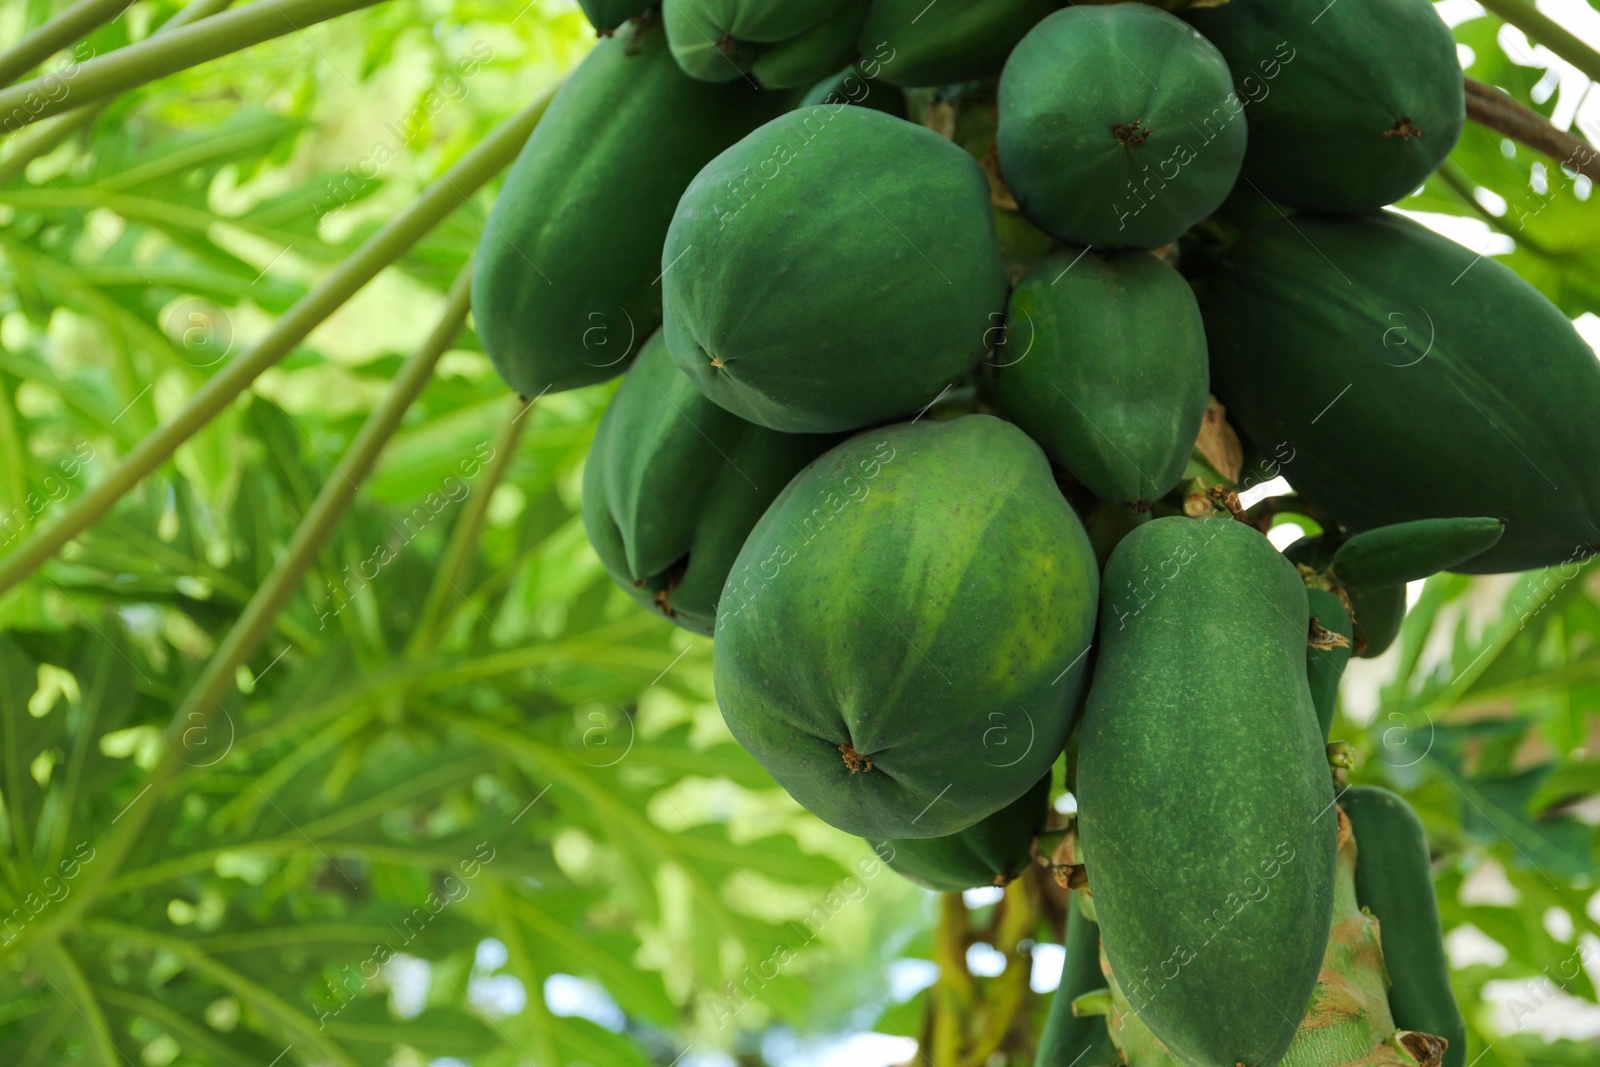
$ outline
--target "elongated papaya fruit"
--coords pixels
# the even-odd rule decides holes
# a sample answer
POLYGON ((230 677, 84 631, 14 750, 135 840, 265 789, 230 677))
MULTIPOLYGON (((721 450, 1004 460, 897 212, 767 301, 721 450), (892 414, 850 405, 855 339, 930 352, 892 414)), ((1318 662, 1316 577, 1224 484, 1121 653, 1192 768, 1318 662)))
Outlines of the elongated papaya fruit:
POLYGON ((1199 291, 1210 350, 1214 390, 1246 434, 1257 441, 1287 441, 1293 452, 1282 471, 1299 493, 1355 533, 1418 519, 1489 515, 1509 521, 1497 545, 1455 566, 1468 574, 1522 570, 1588 558, 1600 543, 1600 450, 1594 447, 1594 411, 1600 411, 1600 363, 1563 313, 1509 269, 1393 213, 1355 216, 1307 215, 1259 226, 1233 245, 1199 291))
POLYGON ((1074 6, 1050 15, 1028 32, 1006 61, 1000 82, 999 167, 1023 212, 1044 231, 1077 244, 1122 248, 1154 248, 1171 242, 1221 205, 1234 185, 1246 149, 1246 124, 1231 88, 1228 66, 1215 47, 1177 17, 1144 3, 1119 3, 1106 6, 1074 6))
POLYGON ((595 29, 603 34, 610 33, 630 18, 642 14, 650 8, 651 4, 646 0, 579 0, 580 6, 595 29))
POLYGON ((865 77, 856 65, 852 64, 819 81, 808 90, 797 106, 798 110, 805 111, 817 105, 836 105, 847 104, 877 110, 901 119, 906 118, 908 111, 904 92, 899 87, 875 82, 865 77))
POLYGON ((1354 535, 1338 547, 1332 563, 1333 574, 1344 584, 1358 586, 1393 585, 1422 579, 1457 566, 1497 545, 1504 532, 1505 522, 1494 518, 1452 518, 1419 520, 1376 528, 1354 535))
POLYGON ((1428 0, 1308 0, 1231 0, 1221 5, 1192 5, 1183 16, 1218 47, 1227 60, 1249 124, 1249 148, 1242 173, 1263 195, 1286 204, 1326 211, 1370 211, 1393 202, 1415 190, 1455 145, 1465 119, 1463 82, 1453 34, 1428 0))
POLYGON ((747 423, 705 399, 671 361, 659 330, 646 344, 602 417, 584 472, 583 520, 591 541, 611 576, 638 601, 687 629, 708 635, 713 631, 716 601, 745 538, 774 498, 803 466, 839 441, 836 436, 783 434, 747 423))
POLYGON ((1309 687, 1324 741, 1328 740, 1336 708, 1340 681, 1353 651, 1354 630, 1350 615, 1337 595, 1320 588, 1308 588, 1308 605, 1312 619, 1323 631, 1343 639, 1346 643, 1342 645, 1329 641, 1324 648, 1308 642, 1306 650, 1306 663, 1309 687))
POLYGON ((803 88, 813 84, 851 62, 856 54, 856 38, 870 0, 847 0, 837 10, 797 36, 772 46, 754 62, 751 72, 764 87, 775 89, 803 88))
POLYGON ((758 59, 758 45, 786 41, 805 32, 841 6, 841 0, 669 0, 663 7, 663 19, 672 54, 684 72, 694 78, 716 83, 740 79, 758 59))
POLYGON ((645 339, 660 325, 660 249, 679 196, 704 162, 781 109, 782 98, 743 86, 711 87, 684 77, 669 55, 658 24, 638 20, 596 45, 558 94, 511 169, 481 237, 474 269, 472 303, 477 331, 492 362, 511 387, 526 396, 587 386, 620 375, 645 339))
POLYGON ((707 165, 683 195, 661 253, 667 337, 673 358, 711 399, 748 420, 789 433, 848 430, 921 410, 984 356, 1002 320, 1008 283, 984 175, 971 156, 930 130, 865 107, 820 105, 783 116, 764 125, 707 165))
POLYGON ((1040 443, 1048 455, 1103 500, 1140 505, 1159 499, 1180 481, 1208 403, 1209 376, 1203 324, 1190 287, 1176 271, 1144 250, 1105 254, 1070 247, 1039 260, 1018 282, 1009 302, 1006 350, 995 362, 995 398, 1009 417, 1040 443))
POLYGON ((933 838, 891 840, 873 843, 875 852, 895 871, 921 887, 941 892, 956 892, 984 886, 1004 886, 1024 872, 1032 859, 1032 841, 1046 824, 1051 779, 1048 773, 1017 800, 966 829, 951 835, 933 838))
POLYGON ((1100 967, 1100 942, 1098 925, 1084 913, 1082 907, 1085 891, 1079 890, 1069 894, 1065 942, 1065 959, 1060 983, 1052 998, 1034 1062, 1034 1067, 1099 1067, 1120 1062, 1122 1057, 1112 1042, 1103 1015, 1080 1016, 1072 1010, 1072 1002, 1080 996, 1105 987, 1106 981, 1100 967))
POLYGON ((1020 797, 1050 769, 1075 721, 1098 594, 1095 563, 1084 530, 1054 482, 1044 453, 1016 427, 987 415, 972 415, 945 422, 926 420, 860 433, 818 459, 788 485, 746 540, 718 604, 714 666, 716 694, 730 731, 803 806, 835 827, 872 840, 939 837, 963 830, 1020 797))
POLYGON ((1331 925, 1339 825, 1325 751, 1307 680, 1305 648, 1309 617, 1305 587, 1296 569, 1256 530, 1231 519, 1156 518, 1127 534, 1108 562, 1102 596, 1099 658, 1080 736, 1078 762, 1079 834, 1106 956, 1125 996, 1158 1039, 1192 1067, 1274 1067, 1289 1046, 1316 984, 1331 925), (1204 862, 1197 862, 1196 843, 1204 841, 1204 862))
POLYGON ((1448 1041, 1444 1067, 1462 1067, 1466 1062, 1466 1026, 1452 991, 1431 870, 1430 852, 1423 825, 1402 797, 1381 788, 1360 786, 1345 790, 1338 801, 1352 824, 1357 848, 1355 879, 1357 896, 1362 906, 1378 919, 1383 956, 1390 980, 1389 1003, 1398 1028, 1436 1035, 1448 1041))
POLYGON ((857 40, 861 53, 881 60, 881 77, 890 84, 908 87, 938 86, 988 77, 999 72, 1016 43, 1039 21, 1061 5, 1059 0, 987 0, 981 3, 928 4, 925 0, 874 0, 857 40))

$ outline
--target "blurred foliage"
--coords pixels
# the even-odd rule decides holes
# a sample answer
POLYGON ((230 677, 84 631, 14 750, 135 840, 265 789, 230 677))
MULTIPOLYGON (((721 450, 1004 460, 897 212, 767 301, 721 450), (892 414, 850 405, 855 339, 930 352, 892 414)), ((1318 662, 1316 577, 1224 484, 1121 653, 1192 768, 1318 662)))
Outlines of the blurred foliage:
MULTIPOLYGON (((968 1047, 1025 1064, 1049 977, 1061 898, 1043 879, 1018 882, 1002 899, 941 900, 887 874, 868 849, 809 818, 730 740, 711 697, 709 645, 638 611, 599 568, 576 517, 582 460, 611 386, 545 398, 526 411, 505 392, 469 331, 459 338, 226 704, 185 738, 185 766, 125 858, 106 853, 105 835, 144 795, 163 726, 284 546, 404 356, 431 327, 493 201, 488 189, 383 274, 69 549, 0 602, 0 1062, 8 1064, 593 1064, 794 1063, 840 1036, 868 1031, 927 1039, 930 1003, 966 1021, 968 1047)), ((582 54, 592 35, 572 3, 421 0, 378 6, 179 75, 115 100, 0 188, 0 552, 90 485, 429 180, 582 54)), ((1352 676, 1338 730, 1363 757, 1357 777, 1403 790, 1429 824, 1446 927, 1471 951, 1455 977, 1485 1063, 1594 1063, 1595 1046, 1547 1039, 1552 1024, 1595 1000, 1600 961, 1594 824, 1600 821, 1600 589, 1594 563, 1516 577, 1431 581, 1392 652, 1352 676)), ((1600 221, 1587 184, 1475 127, 1408 209, 1462 216, 1516 241, 1506 260, 1575 316, 1600 308, 1600 221)), ((1552 80, 1493 18, 1460 25, 1473 73, 1551 115, 1578 86, 1552 80)), ((90 36, 79 55, 107 53, 156 30, 179 5, 147 0, 90 36)), ((67 2, 30 0, 0 10, 0 42, 13 41, 67 2)))

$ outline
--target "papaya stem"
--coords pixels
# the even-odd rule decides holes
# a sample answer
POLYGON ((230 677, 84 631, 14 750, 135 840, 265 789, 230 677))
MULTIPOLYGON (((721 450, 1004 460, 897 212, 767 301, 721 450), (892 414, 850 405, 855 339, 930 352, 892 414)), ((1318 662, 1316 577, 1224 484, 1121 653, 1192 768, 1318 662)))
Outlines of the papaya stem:
POLYGON ((8 85, 43 61, 100 26, 120 16, 134 0, 81 0, 37 28, 0 56, 0 86, 8 85))
POLYGON ((169 33, 151 37, 108 54, 0 90, 0 114, 5 132, 13 132, 25 125, 100 100, 222 56, 382 1, 378 0, 259 0, 243 7, 169 33))
MULTIPOLYGON (((107 102, 76 108, 32 129, 12 142, 12 151, 0 164, 0 185, 5 185, 23 177, 28 164, 56 149, 75 133, 90 126, 103 111, 107 102)), ((164 33, 212 15, 229 7, 233 0, 196 0, 157 28, 153 33, 164 33)))
POLYGON ((137 444, 106 477, 0 563, 0 594, 16 584, 109 511, 128 492, 242 393, 259 375, 279 361, 372 278, 396 260, 515 157, 561 85, 560 80, 492 132, 423 191, 407 208, 392 218, 280 318, 256 346, 209 379, 170 421, 137 444))
POLYGON ((237 670, 257 649, 346 511, 403 417, 432 376, 436 362, 463 328, 470 306, 470 264, 462 270, 448 293, 445 310, 433 331, 401 367, 384 399, 374 408, 297 527, 284 553, 225 635, 212 658, 169 721, 162 756, 150 773, 146 792, 123 813, 125 821, 111 832, 105 843, 106 863, 96 865, 80 884, 74 901, 59 910, 56 927, 71 923, 87 907, 133 845, 183 761, 184 737, 192 730, 201 729, 228 696, 237 670))
POLYGON ((1480 0, 1482 6, 1505 22, 1522 30, 1534 43, 1542 45, 1595 81, 1600 81, 1600 54, 1564 27, 1538 10, 1530 0, 1480 0))
POLYGON ((1509 95, 1487 84, 1465 78, 1467 116, 1471 121, 1500 133, 1547 156, 1562 166, 1600 182, 1600 152, 1576 135, 1556 128, 1548 120, 1509 95))

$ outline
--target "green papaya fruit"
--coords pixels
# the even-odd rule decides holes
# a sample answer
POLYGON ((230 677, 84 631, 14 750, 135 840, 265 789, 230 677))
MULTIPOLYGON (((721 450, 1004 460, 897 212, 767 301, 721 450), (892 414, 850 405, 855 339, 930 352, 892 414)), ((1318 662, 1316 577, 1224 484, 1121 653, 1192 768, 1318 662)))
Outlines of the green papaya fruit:
POLYGON ((851 429, 920 410, 982 359, 1003 316, 1007 282, 984 175, 973 158, 932 131, 875 110, 845 105, 821 105, 782 116, 763 126, 708 164, 683 194, 662 251, 666 336, 673 358, 711 399, 752 422, 789 432, 827 432, 851 429))
POLYGON ((472 303, 477 332, 496 369, 511 387, 527 397, 595 384, 621 374, 640 345, 660 325, 659 252, 678 199, 700 168, 719 152, 781 109, 782 100, 741 86, 711 87, 685 77, 672 61, 658 26, 640 21, 597 43, 560 91, 512 167, 480 239, 474 270, 472 303))
POLYGON ((1050 769, 1075 721, 1098 594, 1094 560, 1083 527, 1055 486, 1045 454, 1016 427, 985 414, 905 423, 858 434, 809 465, 776 499, 745 542, 718 604, 714 664, 715 692, 732 735, 812 814, 847 832, 875 840, 938 837, 959 832, 1014 801, 1050 769))
POLYGON ((1183 16, 1218 47, 1227 60, 1250 128, 1243 173, 1259 194, 1288 205, 1328 211, 1368 211, 1393 203, 1416 189, 1453 148, 1465 120, 1464 90, 1454 34, 1426 0, 1274 0, 1230 0, 1226 4, 1188 7, 1183 16))
POLYGON ((1390 981, 1388 1000, 1397 1028, 1441 1036, 1448 1042, 1443 1067, 1464 1067, 1466 1060, 1466 1027, 1451 987, 1431 869, 1431 855, 1422 822, 1403 798, 1385 789, 1359 785, 1345 790, 1338 800, 1350 822, 1356 845, 1355 888, 1360 905, 1378 919, 1381 948, 1390 981))
POLYGON ((1044 827, 1048 812, 1051 778, 1049 773, 1015 801, 962 831, 941 837, 873 842, 875 852, 895 871, 921 887, 940 892, 958 892, 971 888, 1006 885, 1024 872, 1032 860, 1032 841, 1044 827))
POLYGON ((1034 1067, 1100 1067, 1121 1062, 1122 1057, 1111 1041, 1104 1016, 1098 1015, 1081 1016, 1073 1012, 1073 1001, 1079 997, 1105 987, 1106 981, 1100 967, 1100 941, 1098 925, 1082 910, 1086 892, 1080 890, 1069 893, 1065 942, 1065 959, 1060 983, 1052 998, 1034 1062, 1034 1067))
POLYGON ((583 518, 590 540, 611 576, 638 601, 691 631, 711 635, 716 602, 744 540, 773 499, 805 465, 839 441, 836 436, 783 434, 747 423, 707 400, 671 361, 659 330, 645 345, 601 419, 584 473, 583 518))
POLYGON ((1284 553, 1291 562, 1309 567, 1314 571, 1316 585, 1341 589, 1350 606, 1349 613, 1353 630, 1353 655, 1362 658, 1375 658, 1387 650, 1399 633, 1407 609, 1406 586, 1400 585, 1355 586, 1341 584, 1329 570, 1341 542, 1329 536, 1303 538, 1288 547, 1284 553))
POLYGON ((1419 520, 1376 528, 1353 536, 1339 546, 1332 562, 1332 570, 1341 583, 1353 586, 1395 585, 1423 579, 1454 567, 1498 544, 1504 532, 1505 522, 1494 518, 1448 518, 1419 520))
POLYGON ((856 66, 852 64, 813 85, 802 98, 797 109, 803 111, 819 105, 841 105, 846 104, 873 109, 903 119, 907 117, 907 106, 904 92, 896 86, 874 83, 865 77, 856 66))
POLYGON ((1154 518, 1126 536, 1108 562, 1102 594, 1099 658, 1079 738, 1077 772, 1078 830, 1106 957, 1126 998, 1158 1039, 1192 1067, 1274 1067, 1289 1046, 1316 984, 1331 925, 1338 833, 1331 779, 1307 679, 1305 647, 1309 618, 1305 586, 1298 572, 1258 531, 1233 519, 1154 518))
POLYGON ((1213 46, 1179 18, 1144 3, 1121 3, 1108 6, 1076 6, 1054 13, 1037 24, 1012 51, 1000 79, 999 167, 1023 212, 1042 229, 1063 240, 1083 245, 1154 248, 1167 244, 1217 208, 1232 189, 1245 152, 1247 132, 1226 62, 1213 46), (1159 83, 1150 80, 1148 70, 1160 73, 1159 83))
POLYGON ((1200 302, 1210 349, 1214 391, 1246 434, 1259 441, 1286 441, 1292 450, 1282 469, 1298 493, 1355 533, 1418 519, 1495 514, 1509 521, 1497 545, 1455 566, 1468 574, 1523 570, 1588 558, 1600 543, 1600 449, 1594 448, 1594 412, 1600 411, 1600 362, 1563 313, 1507 268, 1392 212, 1369 215, 1304 215, 1259 227, 1236 242, 1200 286, 1200 302))
POLYGON ((1324 741, 1328 741, 1336 708, 1340 681, 1353 651, 1354 630, 1350 615, 1336 594, 1313 586, 1307 590, 1309 610, 1313 621, 1324 630, 1343 638, 1348 644, 1326 648, 1318 648, 1308 643, 1306 647, 1306 663, 1309 687, 1324 741))
POLYGON ((1009 418, 1041 444, 1047 455, 1103 500, 1142 506, 1163 496, 1180 481, 1200 428, 1210 390, 1204 327, 1191 288, 1178 272, 1142 249, 1104 254, 1070 247, 1041 258, 1018 282, 1008 305, 1006 350, 994 362, 994 396, 1009 418))
POLYGON ((629 19, 647 12, 652 5, 648 0, 579 0, 580 6, 593 27, 603 35, 610 33, 629 19))
POLYGON ((807 31, 842 5, 840 0, 670 0, 663 7, 663 22, 672 53, 684 73, 702 81, 721 82, 744 78, 763 51, 760 45, 786 41, 807 31))
POLYGON ((847 0, 836 11, 799 35, 772 46, 755 61, 750 71, 762 85, 771 89, 803 88, 812 85, 853 60, 856 54, 855 40, 870 0, 847 0))
POLYGON ((874 75, 891 84, 907 87, 939 86, 989 77, 999 72, 1016 43, 1040 20, 1061 6, 1060 0, 987 0, 981 3, 928 4, 926 0, 874 0, 857 40, 860 53, 875 60, 874 75))

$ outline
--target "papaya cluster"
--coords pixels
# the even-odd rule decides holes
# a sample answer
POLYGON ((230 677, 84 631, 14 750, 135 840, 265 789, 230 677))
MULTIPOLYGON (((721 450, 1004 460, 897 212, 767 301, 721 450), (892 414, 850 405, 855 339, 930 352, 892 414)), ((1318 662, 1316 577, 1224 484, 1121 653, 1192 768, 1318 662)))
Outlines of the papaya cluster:
POLYGON ((583 524, 604 567, 642 606, 713 640, 716 695, 730 731, 798 802, 829 824, 871 841, 904 876, 941 892, 1009 882, 1037 863, 1074 886, 1067 970, 1040 1047, 1040 1067, 1171 1062, 1203 1067, 1465 1062, 1465 1030, 1449 991, 1421 824, 1392 793, 1346 788, 1349 748, 1328 742, 1348 658, 1379 655, 1401 629, 1407 584, 1444 569, 1478 574, 1575 563, 1600 545, 1600 365, 1563 315, 1509 270, 1384 209, 1418 187, 1451 149, 1465 120, 1455 41, 1427 0, 1250 0, 1181 4, 888 0, 582 0, 602 39, 558 93, 509 175, 479 245, 472 298, 478 335, 506 382, 527 399, 622 378, 599 425, 583 480, 583 524), (1295 492, 1245 509, 1238 493, 1282 474, 1295 492), (1266 533, 1280 513, 1313 533, 1280 552, 1266 533), (1052 805, 1058 762, 1077 805, 1069 826, 1052 805), (1045 831, 1067 831, 1061 849, 1039 847, 1045 831))

